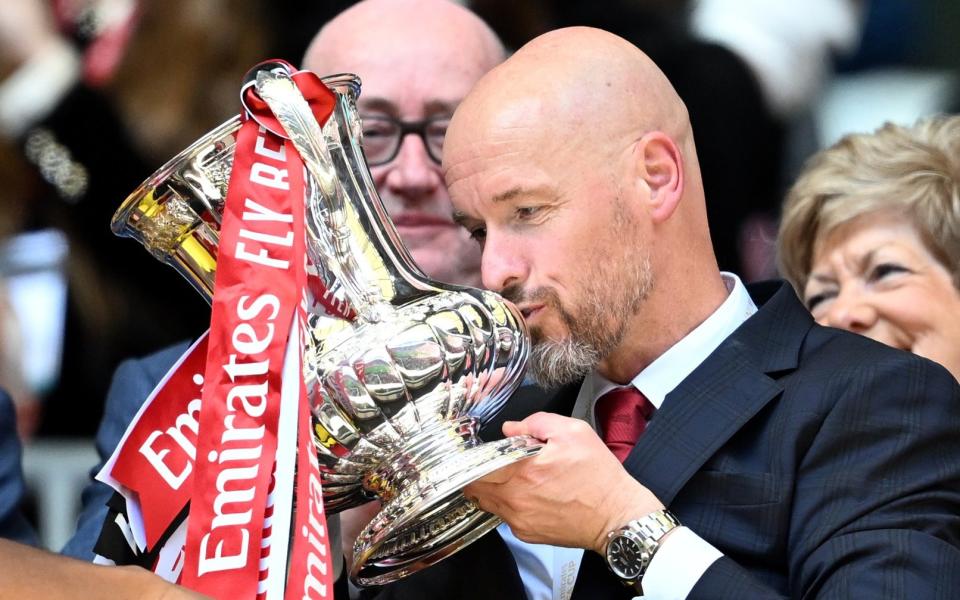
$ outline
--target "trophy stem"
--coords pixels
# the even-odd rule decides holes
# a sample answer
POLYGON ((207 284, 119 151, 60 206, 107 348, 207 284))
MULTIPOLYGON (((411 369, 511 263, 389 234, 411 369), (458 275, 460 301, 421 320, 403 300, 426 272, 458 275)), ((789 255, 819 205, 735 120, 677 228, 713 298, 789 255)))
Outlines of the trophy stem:
POLYGON ((443 424, 445 431, 438 432, 439 427, 424 431, 383 467, 366 484, 386 501, 383 508, 358 537, 355 543, 351 577, 357 585, 382 585, 399 579, 453 554, 500 524, 499 517, 481 510, 461 493, 463 487, 497 469, 537 453, 544 444, 528 436, 518 436, 484 444, 476 436, 476 418, 464 417, 443 424))

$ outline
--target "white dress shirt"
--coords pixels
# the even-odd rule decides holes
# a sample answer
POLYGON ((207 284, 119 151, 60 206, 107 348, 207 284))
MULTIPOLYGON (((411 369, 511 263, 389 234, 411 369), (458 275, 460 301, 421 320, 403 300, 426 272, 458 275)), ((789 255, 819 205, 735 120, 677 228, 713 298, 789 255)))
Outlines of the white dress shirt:
MULTIPOLYGON (((707 319, 634 377, 632 384, 645 395, 658 410, 663 403, 665 397, 685 379, 728 337, 757 310, 745 287, 736 275, 723 273, 723 278, 729 292, 728 297, 707 319)), ((642 581, 646 599, 664 599, 685 598, 706 570, 723 553, 682 525, 675 530, 655 555, 642 581)), ((568 575, 570 561, 578 563, 584 550, 523 543, 513 536, 506 525, 501 525, 499 530, 516 560, 529 600, 567 600, 572 590, 568 575)), ((584 379, 571 416, 587 421, 596 430, 593 408, 597 400, 606 392, 618 386, 594 372, 584 379)))

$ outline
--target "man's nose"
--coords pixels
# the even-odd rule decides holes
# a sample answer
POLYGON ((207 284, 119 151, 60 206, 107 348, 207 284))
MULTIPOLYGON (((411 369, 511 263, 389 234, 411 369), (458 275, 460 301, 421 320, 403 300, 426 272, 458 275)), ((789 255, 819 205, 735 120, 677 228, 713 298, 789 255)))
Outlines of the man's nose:
POLYGON ((481 275, 483 286, 488 289, 499 292, 511 285, 525 283, 529 270, 520 247, 508 238, 488 231, 484 242, 481 260, 481 275))
POLYGON ((443 184, 440 166, 430 158, 422 139, 414 134, 407 134, 401 141, 401 145, 396 158, 388 165, 389 171, 384 184, 395 194, 413 200, 435 193, 443 184))
POLYGON ((848 288, 843 290, 831 301, 824 318, 825 323, 830 326, 844 329, 863 334, 874 326, 878 317, 877 310, 863 293, 848 288))

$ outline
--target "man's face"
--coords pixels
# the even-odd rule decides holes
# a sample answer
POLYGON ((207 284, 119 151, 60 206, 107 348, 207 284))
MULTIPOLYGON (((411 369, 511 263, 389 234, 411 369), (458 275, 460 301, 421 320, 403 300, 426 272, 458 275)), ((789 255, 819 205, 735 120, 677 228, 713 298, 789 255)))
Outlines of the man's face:
MULTIPOLYGON (((472 86, 498 59, 464 41, 457 49, 455 34, 443 37, 428 34, 411 41, 409 32, 399 40, 378 33, 356 37, 354 41, 331 48, 323 57, 323 63, 341 65, 360 76, 363 85, 357 107, 364 121, 365 134, 374 142, 373 135, 383 131, 384 118, 408 122, 447 119, 472 86)), ((440 165, 429 154, 422 138, 414 133, 402 136, 396 156, 386 164, 371 167, 371 173, 380 195, 402 239, 418 265, 433 279, 479 286, 479 249, 466 232, 452 221, 450 198, 444 183, 440 165)), ((436 125, 432 133, 434 137, 446 130, 442 122, 436 125)), ((315 69, 307 62, 305 68, 315 69)), ((462 35, 477 35, 471 31, 462 35)))
POLYGON ((647 252, 636 240, 639 234, 635 212, 621 199, 612 168, 584 157, 582 149, 552 143, 523 123, 511 123, 475 133, 468 143, 449 148, 447 176, 458 220, 478 241, 483 251, 481 265, 484 286, 500 292, 518 305, 529 327, 535 345, 531 369, 538 382, 550 388, 576 380, 594 368, 623 341, 628 318, 637 313, 654 282, 647 252))

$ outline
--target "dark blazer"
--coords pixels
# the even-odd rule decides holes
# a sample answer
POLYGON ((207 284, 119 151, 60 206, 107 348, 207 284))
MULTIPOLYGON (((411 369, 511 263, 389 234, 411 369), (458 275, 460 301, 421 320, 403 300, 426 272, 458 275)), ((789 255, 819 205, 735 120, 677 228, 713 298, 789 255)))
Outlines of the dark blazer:
POLYGON ((21 461, 21 446, 16 427, 15 411, 12 400, 5 390, 0 390, 0 537, 34 545, 39 544, 36 533, 20 511, 20 507, 25 490, 21 461))
MULTIPOLYGON (((960 389, 950 373, 932 362, 849 333, 816 325, 788 285, 771 281, 748 288, 760 311, 743 324, 667 397, 624 464, 626 469, 677 515, 682 522, 725 554, 704 573, 689 598, 960 598, 960 389)), ((490 569, 488 564, 502 564, 506 546, 496 536, 401 582, 367 593, 383 598, 524 598, 515 568, 490 569)), ((604 567, 598 555, 587 552, 576 583, 574 599, 632 597, 604 567)), ((545 400, 540 408, 569 415, 580 385, 572 385, 545 400)), ((510 404, 497 421, 520 418, 531 409, 510 404)))
POLYGON ((98 473, 120 442, 127 428, 153 389, 189 346, 187 341, 162 350, 144 358, 129 359, 120 364, 113 376, 105 404, 104 415, 97 432, 96 445, 100 461, 91 471, 91 480, 82 493, 82 507, 76 532, 64 547, 62 553, 88 562, 94 558, 94 548, 108 511, 107 503, 113 494, 113 489, 92 478, 98 473))

